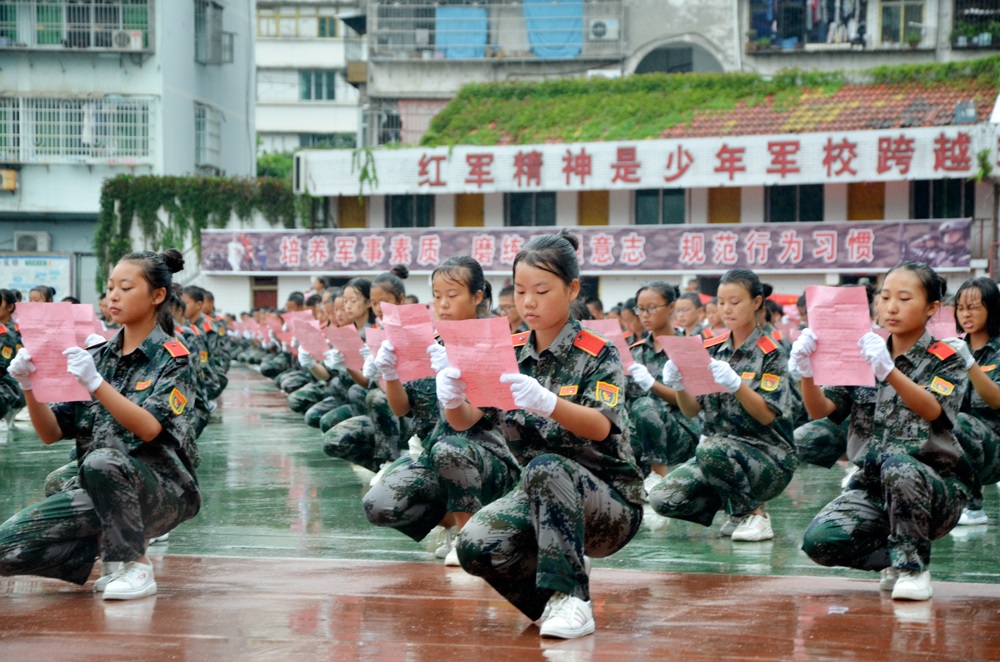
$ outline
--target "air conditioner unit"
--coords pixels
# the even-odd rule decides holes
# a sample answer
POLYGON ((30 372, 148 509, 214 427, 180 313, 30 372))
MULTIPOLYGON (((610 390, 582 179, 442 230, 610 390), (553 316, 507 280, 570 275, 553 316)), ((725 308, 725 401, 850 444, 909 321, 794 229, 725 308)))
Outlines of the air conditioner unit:
POLYGON ((144 46, 144 40, 142 31, 138 30, 115 30, 112 35, 112 43, 115 49, 130 50, 142 50, 144 46))
POLYGON ((51 249, 51 238, 49 233, 44 231, 14 231, 14 247, 16 251, 23 252, 49 252, 51 249))
POLYGON ((618 19, 614 18, 600 18, 589 20, 587 36, 590 41, 617 41, 620 37, 620 24, 618 19))

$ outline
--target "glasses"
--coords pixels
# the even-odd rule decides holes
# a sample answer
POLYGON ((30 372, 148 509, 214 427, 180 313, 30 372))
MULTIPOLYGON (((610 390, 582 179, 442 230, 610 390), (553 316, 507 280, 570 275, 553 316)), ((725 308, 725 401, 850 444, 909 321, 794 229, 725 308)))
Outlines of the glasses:
POLYGON ((663 304, 658 306, 648 307, 634 307, 633 312, 637 315, 649 314, 650 315, 654 314, 658 309, 667 307, 670 304, 663 304))
POLYGON ((506 313, 510 311, 515 309, 515 306, 511 305, 502 305, 498 307, 498 310, 503 313, 506 313))

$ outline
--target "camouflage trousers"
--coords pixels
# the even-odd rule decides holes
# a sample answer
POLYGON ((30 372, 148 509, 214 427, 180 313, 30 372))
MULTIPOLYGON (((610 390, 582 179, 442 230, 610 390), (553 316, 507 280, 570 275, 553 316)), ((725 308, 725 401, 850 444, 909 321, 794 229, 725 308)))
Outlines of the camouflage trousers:
POLYGON ((838 425, 828 418, 811 421, 796 428, 794 434, 794 440, 799 461, 830 469, 846 452, 848 431, 850 423, 849 419, 838 425))
POLYGON ((965 413, 959 413, 958 424, 954 430, 956 436, 974 470, 977 482, 972 486, 968 506, 971 509, 981 510, 983 506, 982 486, 1000 482, 1000 439, 993 425, 988 422, 965 413))
POLYGON ((890 566, 900 570, 925 571, 930 563, 931 542, 944 536, 956 525, 967 500, 967 489, 957 478, 942 478, 935 470, 911 456, 899 455, 884 460, 877 479, 865 479, 863 470, 857 473, 846 491, 827 505, 812 521, 805 532, 802 549, 816 563, 826 566, 843 566, 863 570, 881 570, 890 566))
POLYGON ((291 364, 289 355, 281 353, 262 360, 260 364, 260 372, 263 376, 271 378, 276 378, 282 373, 288 370, 291 364))
POLYGON ((630 420, 632 427, 631 439, 634 455, 638 462, 646 468, 650 464, 672 465, 683 462, 692 457, 700 435, 700 425, 696 419, 688 419, 678 411, 670 408, 666 402, 655 396, 639 397, 631 403, 630 411, 630 420))
POLYGON ((795 467, 794 456, 782 464, 759 449, 744 443, 724 437, 709 437, 697 445, 694 458, 674 470, 649 492, 649 505, 660 515, 690 521, 709 527, 719 509, 724 509, 728 514, 739 516, 746 515, 781 493, 791 480, 795 467))
POLYGON ((81 464, 78 477, 70 481, 65 489, 19 512, 0 526, 0 576, 33 575, 55 578, 78 584, 84 584, 90 575, 99 547, 104 561, 131 561, 145 554, 147 539, 166 533, 196 513, 199 505, 198 495, 185 495, 176 482, 133 457, 112 449, 99 449, 88 454, 81 464))
POLYGON ((324 434, 324 452, 332 457, 340 458, 365 467, 377 472, 383 463, 399 457, 401 447, 408 440, 402 438, 404 428, 399 417, 394 416, 384 392, 376 388, 366 392, 365 403, 366 415, 355 416, 334 426, 324 434))
POLYGON ((310 407, 331 395, 328 382, 320 381, 315 381, 304 386, 288 394, 287 399, 288 405, 290 410, 296 413, 305 414, 310 407))
POLYGON ((47 475, 43 487, 44 495, 47 497, 51 496, 66 489, 72 484, 79 474, 79 466, 77 460, 71 460, 70 462, 54 470, 47 475))
POLYGON ((25 402, 23 393, 12 376, 4 375, 0 380, 0 419, 12 413, 15 414, 25 406, 25 402))
POLYGON ((629 503, 610 486, 577 462, 556 454, 545 454, 532 459, 523 470, 520 484, 505 496, 484 507, 473 516, 457 537, 457 551, 462 567, 471 574, 482 577, 507 600, 532 620, 539 618, 554 591, 569 594, 584 600, 590 600, 589 581, 584 565, 584 554, 597 558, 609 556, 624 547, 638 531, 642 518, 642 508, 629 503))
POLYGON ((282 374, 277 380, 279 388, 285 393, 290 394, 311 383, 316 381, 311 372, 300 369, 292 369, 282 374))
POLYGON ((366 516, 372 524, 394 528, 416 541, 422 540, 441 520, 449 512, 476 513, 485 505, 491 503, 505 494, 517 484, 518 470, 509 466, 498 457, 475 442, 452 434, 441 439, 416 459, 404 456, 395 461, 386 471, 378 483, 364 495, 363 504, 366 516))

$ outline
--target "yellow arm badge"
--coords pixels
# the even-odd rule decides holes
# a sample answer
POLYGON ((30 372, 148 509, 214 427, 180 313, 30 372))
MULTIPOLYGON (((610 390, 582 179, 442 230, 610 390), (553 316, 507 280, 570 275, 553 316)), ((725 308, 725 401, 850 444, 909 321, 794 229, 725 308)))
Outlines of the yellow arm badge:
POLYGON ((616 385, 601 381, 598 381, 596 387, 596 396, 597 400, 611 407, 615 407, 618 403, 620 390, 616 385))
POLYGON ((578 391, 578 385, 571 385, 569 386, 564 386, 560 387, 558 394, 560 396, 572 396, 577 395, 578 391))
POLYGON ((188 401, 188 400, 176 387, 170 392, 169 403, 170 407, 174 414, 181 415, 188 401))
POLYGON ((136 382, 135 390, 138 391, 146 390, 151 384, 153 380, 148 380, 144 381, 136 382))
POLYGON ((755 372, 746 371, 741 374, 741 379, 745 381, 752 381, 754 378, 756 374, 755 372))
POLYGON ((780 376, 768 373, 764 373, 762 377, 760 386, 762 390, 770 392, 775 391, 778 387, 780 383, 780 376))
POLYGON ((930 384, 930 390, 933 392, 943 396, 948 396, 952 394, 954 390, 954 384, 939 377, 935 377, 930 384))
POLYGON ((199 354, 201 363, 207 363, 208 361, 208 352, 206 351, 200 351, 199 354))
POLYGON ((5 359, 9 359, 13 356, 13 352, 12 348, 8 347, 4 347, 0 353, 3 357, 5 359))

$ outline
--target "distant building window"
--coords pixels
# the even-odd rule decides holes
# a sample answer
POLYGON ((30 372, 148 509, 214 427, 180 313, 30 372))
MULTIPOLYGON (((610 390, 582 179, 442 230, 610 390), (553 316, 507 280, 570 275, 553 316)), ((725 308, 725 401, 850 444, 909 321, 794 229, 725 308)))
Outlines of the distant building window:
POLYGON ((305 101, 335 100, 335 88, 336 72, 333 70, 303 70, 299 72, 300 74, 300 99, 305 101))
POLYGON ((207 104, 195 103, 195 134, 196 146, 195 165, 200 171, 212 174, 221 174, 220 168, 221 160, 221 114, 219 110, 207 104))
POLYGON ((511 227, 538 226, 554 226, 556 219, 556 194, 552 192, 534 192, 530 193, 509 193, 505 195, 505 225, 511 227))
POLYGON ((881 40, 883 44, 901 44, 912 39, 918 40, 922 38, 924 6, 923 1, 901 0, 882 0, 881 5, 881 40))
POLYGON ((223 32, 223 7, 220 3, 210 0, 195 0, 195 59, 198 63, 208 65, 219 65, 233 62, 234 57, 233 48, 233 33, 223 32))
POLYGON ((388 195, 386 199, 386 227, 395 228, 433 227, 434 210, 434 195, 388 195))
POLYGON ((975 216, 975 185, 973 181, 962 179, 945 179, 941 180, 922 180, 911 182, 911 219, 933 219, 966 218, 975 216))
POLYGON ((356 147, 356 134, 350 133, 312 134, 303 133, 299 135, 299 139, 300 147, 308 148, 345 149, 356 147))
POLYGON ((288 6, 272 8, 257 8, 257 37, 298 38, 332 38, 345 36, 345 26, 339 21, 334 8, 312 8, 300 6, 288 6))
POLYGON ((331 38, 339 36, 338 21, 335 17, 321 16, 318 19, 318 37, 325 38, 331 38))
POLYGON ((824 212, 824 191, 822 183, 813 185, 780 185, 767 187, 766 192, 765 206, 767 222, 818 222, 823 220, 824 212))
POLYGON ((681 189, 641 189, 635 191, 635 223, 640 225, 681 224, 685 223, 685 191, 681 189))

